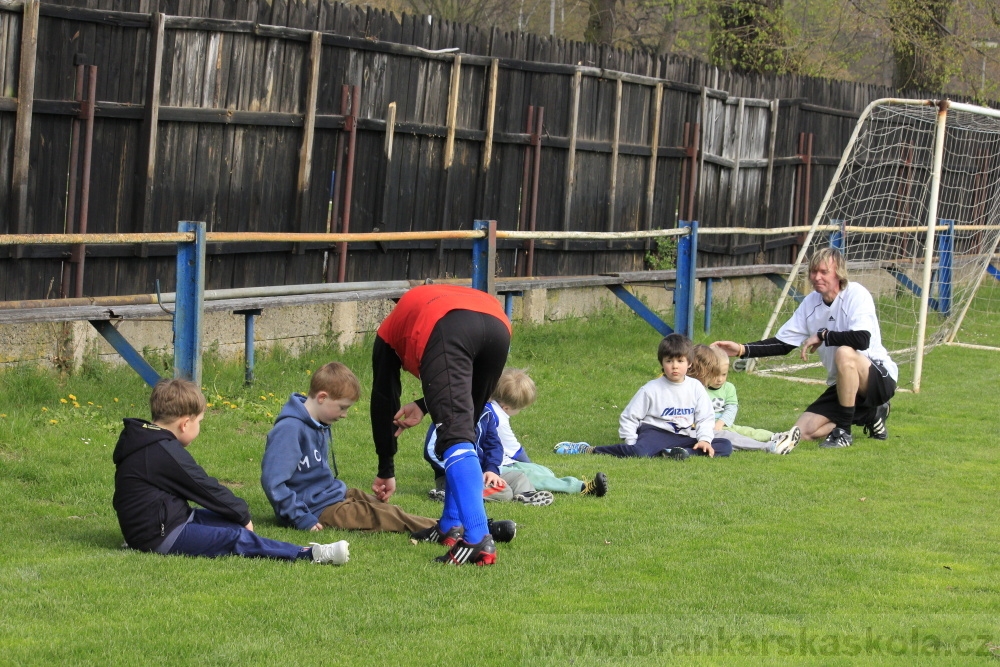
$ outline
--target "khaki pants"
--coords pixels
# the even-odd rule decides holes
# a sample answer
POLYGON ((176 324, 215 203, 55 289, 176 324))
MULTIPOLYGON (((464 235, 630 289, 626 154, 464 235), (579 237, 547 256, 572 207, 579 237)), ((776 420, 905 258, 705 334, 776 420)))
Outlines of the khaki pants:
POLYGON ((437 525, 437 519, 408 514, 399 507, 379 500, 373 495, 364 493, 358 489, 348 489, 345 500, 325 508, 319 516, 319 522, 325 527, 331 527, 349 530, 399 532, 411 533, 437 525))

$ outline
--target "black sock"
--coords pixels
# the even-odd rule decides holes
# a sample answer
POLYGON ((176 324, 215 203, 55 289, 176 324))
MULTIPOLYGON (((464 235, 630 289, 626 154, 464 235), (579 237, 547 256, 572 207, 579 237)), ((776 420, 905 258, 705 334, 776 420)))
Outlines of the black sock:
POLYGON ((836 415, 835 415, 833 420, 836 426, 844 431, 848 434, 850 434, 855 412, 855 406, 844 406, 840 405, 836 415))

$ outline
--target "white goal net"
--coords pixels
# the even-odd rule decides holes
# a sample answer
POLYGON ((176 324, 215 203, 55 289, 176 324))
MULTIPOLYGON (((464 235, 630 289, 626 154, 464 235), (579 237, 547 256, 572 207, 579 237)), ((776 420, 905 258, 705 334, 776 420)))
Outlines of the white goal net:
MULTIPOLYGON (((849 279, 863 284, 875 297, 884 345, 900 367, 899 386, 919 391, 923 355, 938 344, 958 344, 1000 349, 1000 264, 997 253, 1000 236, 1000 111, 958 103, 886 99, 872 103, 863 113, 777 303, 764 336, 772 336, 798 305, 796 298, 809 292, 808 261, 813 251, 832 244, 841 248, 848 263, 849 279)), ((786 357, 758 360, 755 371, 801 378, 823 378, 817 364, 802 364, 794 352, 786 357)))

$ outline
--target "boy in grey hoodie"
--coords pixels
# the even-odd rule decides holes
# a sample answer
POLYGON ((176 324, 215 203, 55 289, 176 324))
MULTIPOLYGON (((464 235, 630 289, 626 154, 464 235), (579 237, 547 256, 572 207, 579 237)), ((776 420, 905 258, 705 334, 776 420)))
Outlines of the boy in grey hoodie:
POLYGON ((408 514, 401 509, 357 489, 350 489, 340 480, 331 447, 330 424, 344 417, 359 397, 360 385, 354 373, 341 362, 329 362, 312 375, 308 396, 292 394, 280 413, 267 437, 266 449, 261 462, 261 483, 280 523, 302 530, 319 531, 329 527, 352 530, 414 533, 436 525, 436 519, 408 514))

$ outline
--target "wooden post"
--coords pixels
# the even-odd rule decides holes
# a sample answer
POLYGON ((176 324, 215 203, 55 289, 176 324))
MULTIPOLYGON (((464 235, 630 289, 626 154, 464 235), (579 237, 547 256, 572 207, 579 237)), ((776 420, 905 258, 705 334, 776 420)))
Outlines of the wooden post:
POLYGON ((650 231, 653 227, 653 208, 658 151, 659 135, 662 107, 663 83, 656 84, 653 115, 652 121, 651 156, 648 172, 648 177, 646 197, 645 229, 650 231))
POLYGON ((385 173, 380 214, 377 219, 377 223, 379 228, 386 230, 387 223, 386 216, 386 209, 389 203, 390 191, 390 185, 392 181, 392 153, 394 141, 395 120, 396 116, 397 104, 393 101, 388 104, 386 116, 386 129, 383 148, 386 162, 385 173))
MULTIPOLYGON (((570 231, 571 207, 575 182, 575 157, 582 76, 582 72, 578 69, 574 72, 573 85, 573 98, 570 116, 569 139, 569 145, 565 178, 565 194, 562 231, 570 231)), ((570 242, 566 239, 563 243, 563 250, 568 250, 570 242)))
POLYGON ((453 64, 450 89, 448 102, 447 119, 447 134, 444 158, 444 167, 447 171, 451 167, 454 157, 454 146, 456 130, 457 116, 457 110, 459 99, 461 66, 462 58, 460 54, 455 54, 453 64))
MULTIPOLYGON (((769 226, 769 215, 771 204, 771 200, 773 185, 773 176, 779 106, 779 99, 774 99, 770 101, 770 113, 771 111, 769 134, 768 160, 765 184, 764 209, 764 226, 769 226)), ((764 249, 764 241, 762 236, 762 252, 764 249)))
POLYGON ((734 156, 733 155, 734 164, 730 180, 729 205, 726 217, 726 226, 732 226, 732 221, 737 203, 737 199, 739 188, 740 160, 740 156, 742 149, 742 141, 744 120, 745 98, 741 97, 738 102, 735 123, 735 128, 736 134, 734 156))
POLYGON ((713 126, 707 119, 708 108, 707 103, 707 87, 701 87, 701 101, 699 125, 703 128, 698 146, 699 154, 697 169, 697 210, 700 211, 704 210, 704 170, 706 135, 713 126))
MULTIPOLYGON (((151 222, 155 179, 159 108, 160 104, 165 24, 165 14, 156 12, 151 18, 147 63, 147 80, 144 110, 136 168, 136 199, 134 228, 141 232, 150 232, 151 222)), ((143 258, 148 255, 147 244, 142 244, 139 253, 143 258)))
MULTIPOLYGON (((306 106, 303 121, 302 141, 299 154, 299 166, 297 187, 296 216, 297 225, 300 232, 306 231, 308 202, 309 196, 318 94, 320 66, 322 49, 322 32, 314 31, 311 36, 310 51, 310 73, 306 99, 306 106)), ((304 246, 301 244, 296 244, 295 254, 304 254, 304 246)))
POLYGON ((498 69, 498 59, 494 58, 491 62, 487 96, 487 111, 483 154, 482 169, 484 172, 489 170, 492 154, 495 119, 497 89, 498 69))
MULTIPOLYGON (((621 79, 616 80, 616 91, 612 148, 611 172, 610 180, 607 231, 612 233, 615 229, 617 176, 620 139, 621 112, 623 88, 623 83, 621 79)), ((613 247, 613 243, 610 239, 607 244, 608 249, 613 247)))
MULTIPOLYGON (((38 0, 25 0, 23 7, 23 16, 22 20, 18 95, 15 130, 12 172, 12 214, 13 223, 10 228, 11 233, 24 233, 26 229, 28 196, 28 177, 30 158, 30 144, 32 120, 40 5, 38 0)), ((14 252, 16 257, 20 257, 20 248, 14 252)))

